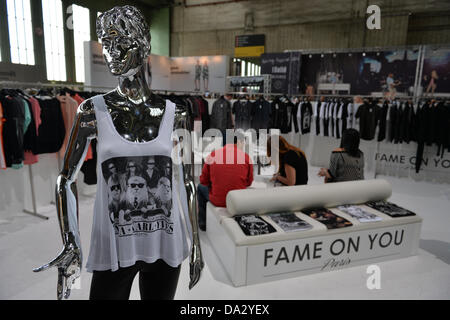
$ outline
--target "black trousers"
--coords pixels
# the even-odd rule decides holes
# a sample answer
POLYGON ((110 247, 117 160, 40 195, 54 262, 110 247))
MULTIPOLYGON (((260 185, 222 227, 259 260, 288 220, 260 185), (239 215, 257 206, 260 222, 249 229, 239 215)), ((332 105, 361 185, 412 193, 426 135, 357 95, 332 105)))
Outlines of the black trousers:
POLYGON ((176 291, 181 265, 175 268, 171 267, 162 260, 158 260, 153 263, 147 263, 139 260, 135 265, 129 267, 121 268, 113 272, 111 270, 103 271, 94 271, 91 283, 90 294, 89 300, 128 300, 130 293, 133 281, 137 273, 139 273, 139 287, 141 296, 141 300, 173 300, 176 291))

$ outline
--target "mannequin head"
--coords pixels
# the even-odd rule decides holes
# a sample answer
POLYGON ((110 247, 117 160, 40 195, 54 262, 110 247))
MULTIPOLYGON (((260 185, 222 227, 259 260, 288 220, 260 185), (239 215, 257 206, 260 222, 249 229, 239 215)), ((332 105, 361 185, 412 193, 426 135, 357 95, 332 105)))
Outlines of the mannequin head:
POLYGON ((102 43, 105 60, 110 70, 113 75, 130 76, 136 73, 143 65, 150 53, 151 49, 150 41, 151 39, 149 27, 140 11, 133 6, 125 5, 127 6, 115 7, 105 12, 98 17, 96 28, 97 35, 102 43))

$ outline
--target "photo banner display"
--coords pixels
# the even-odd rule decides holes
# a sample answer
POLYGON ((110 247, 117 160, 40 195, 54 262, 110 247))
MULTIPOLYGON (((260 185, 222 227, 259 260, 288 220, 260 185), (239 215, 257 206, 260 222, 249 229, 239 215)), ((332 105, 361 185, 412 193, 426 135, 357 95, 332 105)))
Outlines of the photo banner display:
POLYGON ((267 74, 271 75, 271 92, 274 93, 297 94, 299 93, 298 82, 300 78, 301 54, 300 52, 290 52, 286 53, 273 53, 261 55, 261 74, 267 74))
POLYGON ((191 57, 177 57, 171 58, 170 75, 171 90, 180 91, 217 92, 226 92, 226 77, 228 73, 228 67, 229 61, 228 56, 193 56, 191 57))
POLYGON ((421 93, 425 95, 435 93, 450 93, 450 49, 435 49, 427 48, 425 54, 422 76, 420 84, 421 88, 421 93))
MULTIPOLYGON (((151 69, 152 80, 151 85, 152 89, 157 90, 199 92, 226 92, 226 78, 228 74, 228 65, 229 61, 228 56, 219 56, 169 57, 151 54, 148 58, 148 63, 151 69)), ((117 86, 118 82, 118 77, 112 75, 107 66, 104 59, 102 45, 96 41, 87 41, 85 44, 85 56, 86 58, 85 71, 86 78, 85 85, 98 87, 113 88, 117 86)))
POLYGON ((418 56, 419 49, 416 50, 402 50, 375 52, 363 52, 316 54, 303 54, 302 57, 300 83, 300 91, 303 93, 330 91, 334 94, 344 91, 348 94, 383 96, 389 94, 407 96, 413 95, 418 56))

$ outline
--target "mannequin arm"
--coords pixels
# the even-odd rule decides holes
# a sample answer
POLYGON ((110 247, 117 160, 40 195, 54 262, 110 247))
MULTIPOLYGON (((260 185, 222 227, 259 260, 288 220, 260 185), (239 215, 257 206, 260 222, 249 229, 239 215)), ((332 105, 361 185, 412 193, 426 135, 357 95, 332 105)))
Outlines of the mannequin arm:
MULTIPOLYGON (((192 244, 190 260, 190 278, 189 289, 192 289, 199 280, 204 264, 202 256, 199 235, 197 201, 196 189, 194 181, 193 170, 193 154, 191 153, 190 163, 182 162, 184 185, 186 189, 187 198, 190 223, 192 228, 192 244)), ((187 112, 181 107, 177 107, 177 111, 175 125, 175 129, 185 129, 190 135, 191 131, 189 117, 187 112)))
POLYGON ((63 248, 59 255, 53 260, 47 264, 33 270, 36 272, 42 271, 54 266, 58 267, 58 275, 57 298, 60 299, 69 297, 72 285, 75 279, 79 277, 81 271, 82 257, 81 245, 78 224, 78 207, 77 190, 75 180, 80 169, 84 161, 88 148, 91 139, 95 138, 96 134, 96 125, 94 108, 90 101, 86 101, 79 106, 75 118, 66 152, 64 158, 63 169, 57 177, 56 186, 56 206, 61 235, 63 243, 63 248))

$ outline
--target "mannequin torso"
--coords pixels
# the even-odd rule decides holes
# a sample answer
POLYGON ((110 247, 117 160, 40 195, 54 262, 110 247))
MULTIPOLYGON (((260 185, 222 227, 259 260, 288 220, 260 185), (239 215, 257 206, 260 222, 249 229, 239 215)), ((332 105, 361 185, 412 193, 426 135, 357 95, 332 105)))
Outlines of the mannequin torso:
MULTIPOLYGON (((121 137, 130 142, 139 144, 153 140, 158 136, 166 109, 166 101, 150 91, 151 73, 147 64, 147 58, 150 53, 150 32, 140 12, 132 6, 114 7, 100 16, 97 26, 97 35, 101 38, 105 60, 112 74, 118 76, 119 84, 116 89, 103 95, 103 99, 115 130, 121 137)), ((34 270, 36 273, 54 266, 58 267, 57 299, 68 298, 73 282, 80 275, 82 259, 80 236, 78 228, 78 212, 76 182, 77 175, 82 165, 91 140, 98 137, 96 111, 92 99, 87 99, 79 107, 73 125, 68 146, 65 153, 63 169, 57 178, 56 189, 56 206, 64 248, 54 260, 34 270)), ((189 216, 193 231, 190 265, 190 279, 189 288, 193 287, 199 280, 203 264, 198 236, 196 195, 190 165, 183 164, 183 180, 181 184, 186 188, 189 216)), ((184 107, 176 106, 173 125, 174 129, 181 128, 190 131, 187 111, 184 107)), ((132 189, 143 183, 134 181, 132 189)))

